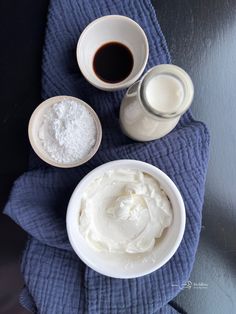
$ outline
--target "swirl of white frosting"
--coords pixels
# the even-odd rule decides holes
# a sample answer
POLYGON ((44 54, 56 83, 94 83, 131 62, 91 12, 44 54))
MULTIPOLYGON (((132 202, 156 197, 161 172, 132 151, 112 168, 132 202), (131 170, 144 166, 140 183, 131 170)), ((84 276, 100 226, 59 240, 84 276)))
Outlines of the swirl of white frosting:
POLYGON ((156 243, 156 239, 161 237, 163 230, 171 224, 173 214, 170 202, 166 194, 162 189, 158 181, 151 176, 136 169, 119 169, 107 171, 101 176, 95 179, 85 190, 82 196, 79 221, 79 226, 82 234, 92 248, 99 251, 107 251, 113 253, 143 253, 152 250, 156 243))

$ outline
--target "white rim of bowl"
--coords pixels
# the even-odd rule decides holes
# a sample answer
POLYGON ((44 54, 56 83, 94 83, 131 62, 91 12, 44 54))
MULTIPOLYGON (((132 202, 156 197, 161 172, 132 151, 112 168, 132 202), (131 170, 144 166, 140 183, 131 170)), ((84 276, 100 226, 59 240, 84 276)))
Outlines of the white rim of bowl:
POLYGON ((99 148, 101 143, 102 137, 102 129, 100 121, 95 111, 87 103, 80 99, 72 96, 61 95, 59 96, 55 96, 47 99, 38 105, 31 115, 28 126, 28 135, 30 143, 34 151, 38 156, 41 159, 48 164, 56 167, 63 168, 71 168, 79 166, 85 163, 89 160, 95 155, 99 148), (73 100, 82 105, 85 106, 92 116, 96 125, 97 133, 96 143, 87 156, 80 160, 72 163, 59 163, 50 158, 50 156, 44 151, 45 154, 41 153, 43 149, 40 150, 38 146, 32 133, 33 124, 38 115, 43 108, 49 107, 56 103, 63 101, 64 100, 73 100))
POLYGON ((144 31, 140 25, 137 22, 130 18, 126 16, 120 15, 105 15, 107 16, 100 17, 88 24, 82 32, 80 36, 77 44, 76 53, 77 62, 81 72, 86 80, 91 84, 96 87, 96 88, 110 91, 115 90, 126 88, 130 86, 139 79, 139 78, 142 74, 146 66, 149 55, 149 47, 148 40, 144 31), (145 45, 146 53, 145 59, 143 64, 138 73, 127 81, 127 82, 122 83, 122 82, 113 84, 104 82, 98 78, 98 81, 102 83, 98 84, 91 81, 84 72, 81 66, 79 55, 79 52, 81 48, 81 43, 83 39, 84 35, 91 27, 105 19, 114 19, 112 18, 123 19, 127 21, 125 22, 129 22, 137 27, 141 33, 142 33, 145 45))
POLYGON ((130 159, 121 159, 119 160, 111 161, 101 165, 97 167, 88 173, 77 185, 72 194, 68 204, 66 216, 66 227, 69 240, 72 247, 74 251, 81 260, 88 266, 92 269, 103 275, 113 278, 122 279, 129 279, 141 277, 149 274, 159 269, 167 263, 174 255, 179 247, 184 235, 186 222, 186 214, 184 202, 182 196, 174 182, 170 178, 168 175, 158 168, 148 163, 142 161, 130 159), (176 239, 174 245, 170 251, 160 263, 156 264, 147 271, 141 271, 136 274, 129 276, 130 275, 120 277, 109 274, 109 272, 103 271, 93 263, 90 262, 85 255, 81 254, 81 253, 77 248, 76 242, 72 235, 70 224, 70 220, 75 217, 72 214, 72 203, 76 197, 77 191, 82 188, 86 186, 89 181, 90 183, 90 176, 99 171, 103 169, 106 171, 110 169, 110 166, 119 163, 119 166, 122 166, 122 164, 127 165, 127 162, 132 163, 131 167, 139 168, 140 164, 147 170, 143 170, 154 177, 158 176, 151 173, 156 172, 165 180, 172 190, 176 196, 180 205, 181 221, 180 230, 176 239))

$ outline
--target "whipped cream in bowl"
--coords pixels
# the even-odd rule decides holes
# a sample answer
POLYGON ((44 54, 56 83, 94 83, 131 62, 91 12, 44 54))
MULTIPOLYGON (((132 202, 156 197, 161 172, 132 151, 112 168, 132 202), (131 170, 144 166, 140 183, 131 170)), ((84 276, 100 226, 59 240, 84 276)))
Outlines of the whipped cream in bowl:
POLYGON ((182 239, 185 227, 185 210, 183 201, 179 191, 171 179, 159 169, 149 164, 135 160, 117 160, 102 165, 93 170, 81 180, 72 194, 68 207, 66 220, 68 236, 73 249, 83 262, 99 273, 116 278, 134 278, 148 274, 164 265, 173 255, 177 249, 182 239))

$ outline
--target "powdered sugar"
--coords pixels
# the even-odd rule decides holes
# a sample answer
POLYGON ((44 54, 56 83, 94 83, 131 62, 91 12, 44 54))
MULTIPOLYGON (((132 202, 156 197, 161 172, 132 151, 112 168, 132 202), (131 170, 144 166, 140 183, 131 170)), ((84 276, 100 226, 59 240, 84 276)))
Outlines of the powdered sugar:
POLYGON ((49 108, 47 110, 43 116, 42 122, 39 129, 38 135, 44 149, 54 161, 61 163, 72 163, 78 161, 86 156, 91 150, 95 144, 96 140, 96 127, 95 122, 92 116, 85 106, 75 101, 66 99, 55 104, 49 108))

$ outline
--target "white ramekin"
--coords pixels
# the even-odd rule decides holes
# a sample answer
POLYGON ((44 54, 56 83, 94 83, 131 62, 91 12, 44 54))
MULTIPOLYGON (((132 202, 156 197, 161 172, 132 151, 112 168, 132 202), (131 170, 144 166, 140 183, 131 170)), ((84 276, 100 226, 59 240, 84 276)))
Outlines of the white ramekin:
POLYGON ((80 36, 78 41, 76 53, 77 57, 77 61, 80 69, 85 78, 93 85, 98 88, 103 90, 112 91, 129 87, 140 77, 143 72, 147 62, 149 53, 149 47, 147 38, 142 28, 133 20, 128 17, 120 15, 108 15, 97 19, 90 23, 84 30, 80 36), (129 48, 133 56, 134 62, 133 69, 128 77, 119 83, 108 83, 101 80, 95 73, 93 67, 93 61, 96 51, 103 45, 110 42, 118 42, 123 44, 129 48))
POLYGON ((70 96, 56 96, 48 99, 42 102, 34 111, 31 116, 28 127, 28 134, 30 143, 32 147, 35 152, 42 160, 51 165, 56 167, 63 168, 70 168, 79 166, 83 164, 92 158, 99 148, 101 142, 102 136, 102 129, 100 121, 95 111, 86 103, 80 99, 70 96), (89 153, 83 158, 74 162, 68 163, 60 163, 51 158, 47 152, 44 149, 39 138, 38 133, 42 120, 43 116, 48 108, 59 102, 64 100, 71 100, 76 102, 80 106, 84 106, 89 112, 93 118, 97 129, 96 140, 95 144, 89 153))
POLYGON ((184 202, 178 189, 171 179, 163 172, 154 166, 147 163, 135 160, 117 160, 102 165, 96 168, 88 174, 79 182, 72 195, 68 205, 66 223, 69 240, 74 250, 81 260, 94 270, 104 275, 116 278, 134 278, 146 275, 158 269, 170 260, 178 248, 184 234, 186 217, 184 202), (80 232, 79 223, 80 207, 81 197, 85 188, 97 177, 109 170, 118 168, 137 169, 151 175, 158 180, 161 186, 168 196, 172 205, 173 213, 173 218, 171 226, 164 231, 163 235, 156 246, 154 260, 151 254, 144 263, 144 255, 136 254, 127 259, 121 256, 104 252, 97 252, 90 247, 80 232))

